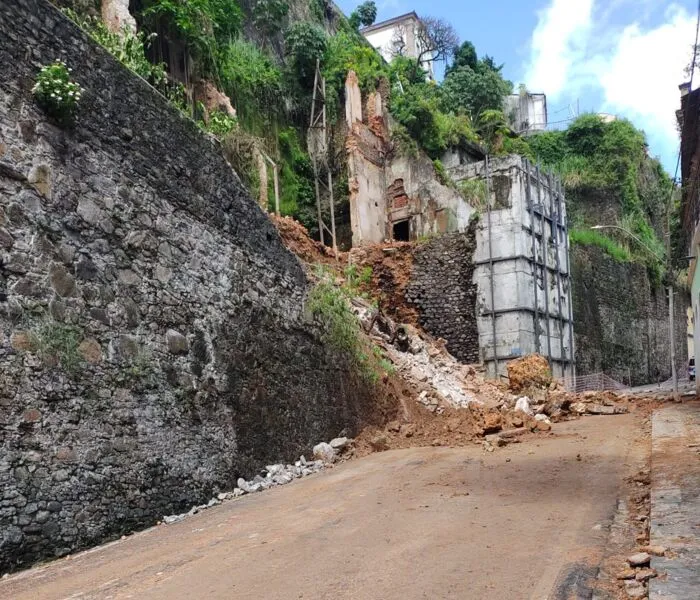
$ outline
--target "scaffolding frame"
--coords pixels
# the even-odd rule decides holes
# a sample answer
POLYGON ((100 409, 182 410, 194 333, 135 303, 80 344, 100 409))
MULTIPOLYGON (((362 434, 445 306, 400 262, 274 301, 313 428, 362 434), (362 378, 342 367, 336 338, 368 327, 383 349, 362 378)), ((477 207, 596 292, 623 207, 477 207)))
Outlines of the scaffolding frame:
POLYGON ((337 246, 334 207, 333 181, 330 163, 326 109, 326 80, 321 74, 319 58, 317 59, 314 80, 310 121, 310 131, 316 130, 320 132, 316 139, 319 143, 309 148, 312 161, 320 242, 326 246, 325 233, 330 234, 333 251, 337 253, 337 246), (323 196, 327 196, 330 212, 330 228, 324 223, 322 212, 323 196))

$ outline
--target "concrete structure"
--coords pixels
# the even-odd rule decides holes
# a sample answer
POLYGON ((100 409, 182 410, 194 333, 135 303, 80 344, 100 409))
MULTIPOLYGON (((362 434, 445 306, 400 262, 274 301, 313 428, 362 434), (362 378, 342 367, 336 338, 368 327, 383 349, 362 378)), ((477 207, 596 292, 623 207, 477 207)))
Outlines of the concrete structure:
MULTIPOLYGON (((412 58, 419 58, 424 51, 421 45, 419 31, 422 22, 414 11, 372 25, 361 30, 362 34, 375 49, 390 63, 395 56, 403 55, 412 58)), ((434 79, 433 61, 431 56, 420 62, 430 79, 434 79)))
POLYGON ((546 130, 548 121, 546 95, 543 93, 532 93, 524 91, 520 93, 508 96, 505 101, 505 113, 511 127, 517 132, 523 134, 531 133, 546 130))
POLYGON ((561 183, 550 174, 543 173, 521 156, 512 156, 448 168, 455 181, 478 178, 487 182, 488 200, 477 231, 474 280, 478 287, 477 318, 481 357, 492 377, 505 374, 507 361, 535 351, 549 358, 555 377, 569 378, 574 376, 574 351, 568 235, 565 200, 561 183))

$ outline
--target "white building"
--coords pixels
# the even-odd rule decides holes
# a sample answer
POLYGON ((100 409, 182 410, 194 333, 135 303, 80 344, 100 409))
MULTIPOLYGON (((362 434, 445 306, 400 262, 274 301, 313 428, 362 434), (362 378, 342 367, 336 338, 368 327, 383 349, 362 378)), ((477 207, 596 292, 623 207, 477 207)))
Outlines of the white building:
POLYGON ((506 99, 505 113, 512 129, 519 133, 524 134, 546 130, 548 121, 546 95, 543 93, 531 93, 524 90, 522 93, 509 95, 506 99))
MULTIPOLYGON (((359 30, 368 41, 383 57, 387 62, 391 62, 393 58, 400 55, 412 58, 419 58, 425 49, 421 45, 421 37, 420 32, 421 22, 416 12, 411 12, 372 25, 359 30)), ((431 56, 424 57, 421 63, 430 79, 434 79, 433 61, 431 56)))

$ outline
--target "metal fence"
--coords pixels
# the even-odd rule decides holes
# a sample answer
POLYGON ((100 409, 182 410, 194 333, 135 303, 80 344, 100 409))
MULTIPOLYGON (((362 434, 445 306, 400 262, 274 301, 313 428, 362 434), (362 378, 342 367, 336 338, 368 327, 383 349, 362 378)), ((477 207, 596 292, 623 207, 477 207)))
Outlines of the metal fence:
POLYGON ((568 377, 565 383, 568 391, 579 393, 585 391, 623 390, 628 387, 602 372, 580 376, 578 376, 574 379, 568 377))

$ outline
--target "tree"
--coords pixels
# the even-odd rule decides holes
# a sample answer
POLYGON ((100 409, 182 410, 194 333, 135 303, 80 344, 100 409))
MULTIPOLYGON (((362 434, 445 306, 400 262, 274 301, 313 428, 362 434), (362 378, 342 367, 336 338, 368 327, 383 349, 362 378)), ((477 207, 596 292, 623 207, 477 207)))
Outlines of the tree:
POLYGON ((361 4, 352 12, 349 20, 352 27, 356 30, 361 25, 366 27, 371 25, 375 22, 377 14, 377 8, 375 2, 372 0, 367 0, 361 4))
POLYGON ((428 60, 437 62, 447 60, 453 56, 459 42, 459 37, 452 25, 442 19, 431 17, 425 17, 420 20, 416 33, 418 54, 417 59, 418 63, 421 64, 428 60))
POLYGON ((289 10, 289 6, 285 0, 256 0, 253 6, 253 21, 257 28, 259 29, 268 37, 280 30, 283 25, 284 19, 287 15, 289 10))
POLYGON ((454 60, 452 64, 447 67, 445 75, 449 75, 453 71, 462 67, 468 67, 472 69, 476 69, 478 61, 477 53, 473 44, 469 41, 465 41, 457 48, 454 54, 454 60))
POLYGON ((486 110, 502 110, 505 97, 512 92, 512 83, 503 79, 500 73, 489 68, 478 65, 475 70, 467 66, 461 66, 451 71, 445 79, 442 86, 443 96, 443 110, 457 112, 465 112, 470 115, 473 120, 477 120, 480 114, 486 110))

